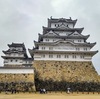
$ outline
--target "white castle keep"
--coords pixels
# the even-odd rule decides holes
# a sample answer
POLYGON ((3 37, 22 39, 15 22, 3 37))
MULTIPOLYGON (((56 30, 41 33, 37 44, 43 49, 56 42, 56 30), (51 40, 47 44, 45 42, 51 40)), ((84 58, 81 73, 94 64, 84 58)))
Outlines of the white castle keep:
POLYGON ((48 25, 47 27, 43 27, 43 34, 39 34, 38 42, 34 41, 35 46, 34 49, 30 50, 29 50, 32 57, 34 57, 34 60, 49 60, 66 61, 91 61, 92 57, 99 51, 91 51, 92 47, 97 43, 91 43, 86 41, 90 35, 82 35, 82 32, 84 28, 76 28, 74 27, 77 21, 77 20, 68 19, 62 18, 58 19, 50 18, 52 19, 48 19, 48 25))

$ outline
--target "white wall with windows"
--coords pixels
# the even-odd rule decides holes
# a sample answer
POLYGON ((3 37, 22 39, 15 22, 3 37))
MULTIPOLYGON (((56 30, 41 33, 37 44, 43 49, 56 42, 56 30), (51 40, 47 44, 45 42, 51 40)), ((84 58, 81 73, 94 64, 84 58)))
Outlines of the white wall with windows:
POLYGON ((11 65, 15 64, 16 65, 20 65, 24 63, 24 61, 20 59, 8 59, 4 60, 4 65, 11 65))
POLYGON ((84 43, 84 40, 82 39, 73 39, 74 43, 84 43))
POLYGON ((28 64, 32 64, 32 61, 31 60, 27 60, 17 59, 5 59, 4 61, 4 65, 17 65, 28 64))
POLYGON ((61 26, 62 25, 64 25, 66 27, 73 28, 74 27, 72 23, 64 23, 62 24, 62 22, 57 22, 59 23, 51 23, 51 28, 56 28, 61 26))
POLYGON ((91 61, 92 57, 93 56, 87 55, 83 55, 79 54, 81 55, 73 54, 35 54, 34 56, 34 60, 50 60, 63 61, 91 61))
POLYGON ((8 56, 15 57, 24 57, 24 54, 16 53, 12 53, 8 56))
POLYGON ((56 38, 43 38, 43 42, 56 42, 62 39, 56 38))
POLYGON ((44 50, 48 51, 46 50, 59 51, 89 51, 90 49, 90 47, 86 47, 80 46, 82 47, 78 46, 73 45, 75 46, 63 44, 58 44, 60 45, 52 45, 54 46, 47 45, 49 46, 41 45, 39 46, 39 50, 44 50))
POLYGON ((14 50, 23 51, 23 48, 21 47, 10 47, 10 50, 14 50))

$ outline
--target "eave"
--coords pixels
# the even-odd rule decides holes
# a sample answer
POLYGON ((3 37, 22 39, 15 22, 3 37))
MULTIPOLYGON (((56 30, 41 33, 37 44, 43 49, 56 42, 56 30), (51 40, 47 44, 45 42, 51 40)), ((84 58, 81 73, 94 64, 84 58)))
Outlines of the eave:
POLYGON ((8 44, 8 47, 22 47, 25 51, 26 49, 24 43, 11 43, 13 44, 8 44))
POLYGON ((34 54, 38 53, 36 54, 82 54, 80 55, 85 54, 83 55, 87 54, 92 55, 92 56, 96 54, 97 53, 99 52, 97 51, 57 51, 51 50, 53 51, 47 50, 34 50, 31 52, 33 56, 34 54))
POLYGON ((55 38, 68 39, 82 39, 87 40, 88 39, 90 35, 83 36, 85 35, 81 36, 58 36, 60 35, 56 36, 52 36, 42 35, 40 33, 38 41, 40 41, 44 38, 55 38))
POLYGON ((76 32, 81 33, 82 32, 84 28, 67 28, 63 29, 57 28, 43 27, 43 34, 45 34, 49 31, 51 30, 56 31, 69 31, 73 32, 78 31, 76 32))
POLYGON ((18 57, 6 56, 0 56, 4 59, 24 59, 26 57, 18 57))
POLYGON ((75 43, 70 40, 65 40, 67 41, 62 40, 54 42, 53 43, 51 42, 37 42, 35 41, 34 43, 36 48, 37 47, 40 45, 49 45, 54 46, 60 43, 61 42, 65 43, 66 44, 68 42, 72 44, 74 46, 81 46, 88 47, 92 48, 96 43, 97 42, 93 43, 86 43, 88 42, 84 43, 75 43))

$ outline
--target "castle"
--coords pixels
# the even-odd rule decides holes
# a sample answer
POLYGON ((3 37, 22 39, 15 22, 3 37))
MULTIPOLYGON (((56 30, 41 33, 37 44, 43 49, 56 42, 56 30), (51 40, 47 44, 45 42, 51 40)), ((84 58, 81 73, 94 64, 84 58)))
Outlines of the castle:
MULTIPOLYGON (((52 18, 48 19, 48 25, 47 27, 43 27, 43 33, 41 34, 39 34, 38 41, 34 41, 35 46, 33 49, 29 49, 29 52, 31 56, 31 58, 28 57, 26 51, 25 45, 22 43, 16 43, 8 44, 9 49, 7 51, 3 51, 3 53, 6 55, 1 57, 4 58, 4 67, 1 67, 0 70, 0 77, 2 82, 13 82, 22 82, 30 82, 34 83, 34 76, 40 80, 44 81, 48 81, 53 80, 51 81, 56 81, 61 82, 59 81, 74 82, 100 82, 100 80, 99 76, 94 67, 92 63, 92 57, 99 51, 93 51, 91 50, 93 46, 97 43, 93 43, 87 42, 87 38, 88 39, 90 35, 83 35, 82 32, 84 28, 75 28, 75 23, 76 25, 77 20, 72 20, 71 18, 67 19, 63 18, 56 19, 51 17, 52 18)), ((35 89, 35 85, 33 84, 34 85, 34 89, 35 89)))

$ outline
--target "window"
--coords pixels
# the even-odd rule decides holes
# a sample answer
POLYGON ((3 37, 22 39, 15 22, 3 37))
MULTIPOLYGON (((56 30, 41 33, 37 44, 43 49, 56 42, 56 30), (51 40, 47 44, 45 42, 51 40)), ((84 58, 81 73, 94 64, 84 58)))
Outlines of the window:
POLYGON ((5 59, 4 63, 8 63, 7 59, 6 61, 5 59))
POLYGON ((57 55, 57 58, 61 58, 61 55, 57 55))
POLYGON ((76 58, 76 55, 71 56, 74 58, 76 58))
POLYGON ((49 50, 53 50, 53 47, 49 47, 49 50))
POLYGON ((63 57, 68 58, 69 58, 69 55, 66 55, 63 57))
POLYGON ((43 54, 42 57, 45 58, 45 54, 43 54))
POLYGON ((68 24, 67 27, 69 27, 68 24))
POLYGON ((87 48, 84 48, 85 51, 87 51, 87 48))
POLYGON ((81 55, 80 58, 83 59, 85 57, 81 55))
POLYGON ((45 50, 45 47, 42 47, 42 50, 45 50))
POLYGON ((52 40, 55 41, 55 39, 52 40))
POLYGON ((77 51, 81 50, 79 49, 81 48, 76 48, 77 51))
POLYGON ((13 62, 13 60, 9 60, 12 62, 13 62))
POLYGON ((49 41, 49 39, 46 39, 46 41, 49 41))
POLYGON ((53 58, 53 55, 51 54, 50 53, 49 58, 53 58))
POLYGON ((78 42, 81 42, 81 40, 78 40, 78 42))

